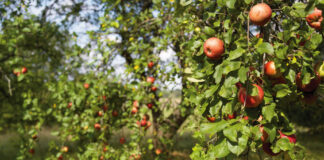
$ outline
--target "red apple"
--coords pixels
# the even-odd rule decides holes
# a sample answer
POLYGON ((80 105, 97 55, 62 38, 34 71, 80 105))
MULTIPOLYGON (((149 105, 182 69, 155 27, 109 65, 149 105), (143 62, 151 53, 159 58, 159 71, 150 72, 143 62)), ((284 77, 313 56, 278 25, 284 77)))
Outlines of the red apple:
POLYGON ((323 19, 322 14, 322 10, 318 10, 320 9, 315 8, 313 12, 306 17, 306 20, 309 26, 313 28, 318 30, 321 29, 321 23, 323 19))
POLYGON ((225 50, 224 48, 224 44, 223 41, 215 37, 214 37, 207 39, 204 44, 204 52, 206 56, 212 59, 217 59, 221 58, 221 57, 225 50))
POLYGON ((136 99, 134 102, 133 100, 133 107, 139 108, 137 107, 139 107, 139 103, 136 99))
POLYGON ((112 113, 113 116, 116 117, 118 116, 118 113, 115 109, 112 113))
POLYGON ((106 96, 102 96, 103 100, 105 101, 106 100, 106 96))
POLYGON ((248 116, 244 116, 243 119, 245 120, 249 120, 249 117, 248 116))
POLYGON ((147 77, 146 81, 152 84, 154 83, 155 79, 154 77, 147 77))
POLYGON ((152 109, 153 105, 152 103, 148 103, 147 106, 149 109, 152 109))
POLYGON ((108 109, 108 106, 106 105, 105 104, 102 108, 105 113, 108 109))
POLYGON ((24 73, 22 74, 27 73, 27 71, 28 71, 26 67, 24 67, 21 69, 21 73, 24 73))
POLYGON ((18 70, 20 69, 14 69, 13 72, 16 76, 18 76, 22 73, 18 70))
POLYGON ((104 146, 103 151, 103 152, 107 152, 108 151, 108 147, 106 146, 104 146))
POLYGON ((149 120, 150 118, 148 114, 144 114, 142 119, 145 120, 149 120))
POLYGON ((269 76, 271 78, 276 78, 280 77, 281 73, 280 75, 280 72, 276 69, 274 61, 271 61, 267 62, 264 66, 264 71, 265 75, 269 76))
POLYGON ((158 89, 157 88, 156 86, 152 86, 151 89, 152 92, 154 92, 158 89))
POLYGON ((162 153, 162 150, 160 149, 156 149, 155 152, 158 156, 159 155, 162 153))
POLYGON ((141 155, 139 154, 132 154, 130 157, 130 159, 139 160, 141 159, 141 155))
POLYGON ((146 130, 153 124, 149 121, 147 121, 147 126, 146 124, 145 130, 146 130))
POLYGON ((100 158, 100 160, 104 160, 104 156, 101 155, 100 158))
POLYGON ((33 148, 28 151, 28 152, 33 155, 35 152, 35 150, 33 148))
POLYGON ((151 69, 154 67, 154 61, 153 63, 152 61, 148 63, 148 68, 151 69))
POLYGON ((265 142, 269 141, 268 140, 269 135, 267 133, 264 129, 264 126, 261 125, 259 129, 262 134, 261 139, 261 141, 265 143, 265 142))
POLYGON ((140 124, 143 128, 144 127, 147 125, 147 121, 145 120, 141 120, 140 124))
POLYGON ((263 143, 262 147, 264 152, 271 156, 276 156, 280 154, 280 152, 278 153, 273 153, 273 151, 271 149, 271 143, 263 143))
POLYGON ((133 115, 137 113, 138 111, 139 110, 135 107, 132 107, 131 114, 133 114, 133 115))
POLYGON ((227 117, 223 118, 226 120, 235 119, 236 117, 236 113, 235 112, 232 114, 228 114, 227 117))
POLYGON ((120 144, 124 144, 126 141, 124 137, 120 138, 120 144))
POLYGON ((309 83, 307 84, 302 84, 301 73, 302 72, 299 72, 296 77, 296 82, 298 89, 299 89, 304 92, 312 92, 316 90, 319 85, 321 81, 319 74, 316 72, 315 78, 311 79, 309 83))
POLYGON ((87 89, 91 86, 87 83, 83 83, 85 84, 83 85, 85 89, 87 89))
POLYGON ((103 112, 102 111, 98 111, 97 114, 100 118, 101 117, 103 116, 103 112))
POLYGON ((271 10, 270 6, 264 3, 260 3, 252 7, 249 13, 249 17, 252 23, 256 25, 261 26, 265 25, 271 18, 272 14, 272 10, 271 10))
POLYGON ((254 36, 257 38, 263 38, 264 34, 262 33, 258 33, 254 36))
POLYGON ((71 108, 73 103, 71 102, 69 102, 67 108, 71 108))
POLYGON ((94 127, 95 129, 100 130, 101 126, 99 123, 95 123, 94 127))
POLYGON ((254 108, 259 106, 262 102, 264 97, 264 93, 262 88, 258 85, 257 84, 253 84, 254 87, 257 87, 258 91, 258 95, 255 96, 247 95, 247 92, 245 88, 243 87, 242 86, 239 90, 238 96, 238 100, 242 103, 240 104, 244 104, 245 100, 246 100, 245 106, 248 108, 254 108))
POLYGON ((281 138, 288 138, 291 143, 296 143, 296 135, 294 134, 290 135, 286 135, 279 130, 278 133, 279 131, 280 137, 281 138))
POLYGON ((58 160, 63 160, 63 156, 61 154, 58 158, 58 160))
POLYGON ((216 117, 211 117, 207 116, 207 120, 211 122, 215 122, 216 121, 216 117))

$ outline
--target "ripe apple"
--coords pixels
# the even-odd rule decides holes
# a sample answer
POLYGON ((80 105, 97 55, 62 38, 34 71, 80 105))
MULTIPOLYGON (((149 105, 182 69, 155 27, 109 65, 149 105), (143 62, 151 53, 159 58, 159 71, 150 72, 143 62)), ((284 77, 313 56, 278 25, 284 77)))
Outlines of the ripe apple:
POLYGON ((154 83, 155 79, 154 77, 147 77, 146 81, 152 84, 154 83))
POLYGON ((216 121, 216 117, 211 117, 207 116, 207 120, 211 122, 215 122, 216 121))
POLYGON ((100 130, 101 126, 99 123, 95 123, 94 127, 95 129, 100 130))
POLYGON ((264 126, 261 125, 259 128, 260 132, 262 133, 261 140, 263 143, 267 142, 268 140, 269 135, 267 133, 264 129, 264 126))
POLYGON ((264 152, 271 156, 276 156, 280 154, 282 152, 277 153, 273 153, 273 151, 271 149, 271 143, 263 143, 262 147, 264 152))
POLYGON ((296 135, 294 134, 290 135, 286 135, 279 130, 278 133, 279 131, 280 137, 281 138, 288 138, 291 143, 296 143, 296 135))
POLYGON ((318 96, 314 93, 303 93, 303 96, 301 100, 302 102, 303 103, 307 105, 312 105, 316 104, 316 102, 318 98, 318 96))
POLYGON ((268 5, 264 3, 260 3, 252 7, 249 13, 249 17, 252 23, 259 26, 263 26, 264 25, 271 19, 272 11, 269 5, 268 5))
POLYGON ((249 117, 248 116, 244 116, 243 119, 245 120, 249 120, 249 117))
POLYGON ((101 155, 100 158, 100 160, 104 160, 104 156, 101 155))
POLYGON ((143 128, 144 127, 147 125, 147 121, 143 119, 144 120, 141 120, 140 124, 143 128))
POLYGON ((71 108, 73 103, 71 102, 69 102, 67 108, 71 108))
POLYGON ((18 76, 22 73, 18 70, 20 69, 14 69, 13 72, 16 76, 18 76))
POLYGON ((152 103, 148 103, 147 106, 149 109, 152 109, 153 105, 152 103))
POLYGON ((115 109, 112 113, 113 116, 116 117, 118 116, 118 113, 115 109))
POLYGON ((61 154, 58 158, 58 160, 63 160, 63 156, 61 154))
POLYGON ((145 120, 149 120, 150 118, 148 114, 144 114, 142 119, 145 120))
POLYGON ((133 114, 133 115, 137 113, 138 111, 139 110, 135 107, 132 107, 131 114, 133 114))
POLYGON ((154 61, 153 63, 152 61, 148 63, 148 68, 151 69, 154 67, 154 61))
POLYGON ((224 48, 224 44, 223 41, 215 37, 214 37, 207 39, 204 44, 204 51, 205 55, 211 59, 217 59, 221 58, 221 57, 225 50, 224 48))
POLYGON ((242 86, 239 90, 238 96, 238 100, 242 103, 240 104, 244 104, 245 100, 246 100, 245 106, 248 108, 254 108, 259 106, 262 102, 264 97, 264 93, 262 88, 258 85, 257 84, 253 84, 254 87, 257 87, 258 91, 258 95, 255 96, 247 95, 247 92, 245 88, 243 87, 242 86))
POLYGON ((124 144, 126 141, 124 137, 121 137, 120 140, 120 144, 124 144))
POLYGON ((162 153, 162 150, 160 149, 156 149, 155 152, 158 156, 159 155, 162 153))
POLYGON ((258 33, 254 36, 257 38, 263 38, 264 34, 262 33, 258 33))
POLYGON ((271 61, 267 62, 264 66, 264 71, 265 75, 269 76, 271 78, 277 78, 281 76, 280 72, 276 69, 274 61, 271 61))
POLYGON ((108 106, 105 104, 102 108, 105 113, 108 109, 108 106))
POLYGON ((103 100, 106 101, 106 96, 104 96, 106 95, 102 96, 103 100))
POLYGON ((61 151, 67 153, 69 149, 67 146, 63 146, 61 149, 61 151))
POLYGON ((306 17, 306 20, 309 26, 313 28, 318 30, 321 29, 321 23, 323 20, 322 14, 322 10, 320 10, 316 8, 315 8, 313 12, 306 17))
POLYGON ((100 118, 101 117, 103 116, 103 112, 102 111, 98 111, 97 114, 100 118))
POLYGON ((28 71, 26 67, 24 67, 21 69, 21 73, 24 73, 22 74, 27 73, 27 71, 28 71))
POLYGON ((35 150, 33 148, 28 151, 28 152, 33 155, 35 152, 35 150))
POLYGON ((139 107, 139 103, 136 99, 134 102, 133 100, 133 107, 139 108, 137 107, 139 107))
POLYGON ((146 124, 145 130, 146 130, 153 124, 149 121, 147 121, 147 126, 146 124))
POLYGON ((317 89, 317 88, 319 85, 321 81, 320 77, 317 71, 315 77, 316 78, 311 79, 309 83, 307 84, 302 84, 301 73, 302 72, 299 72, 296 77, 296 82, 298 89, 299 89, 304 92, 312 92, 317 89))
POLYGON ((236 117, 236 113, 235 112, 232 114, 228 114, 227 117, 223 118, 226 120, 235 119, 236 117))
POLYGON ((152 92, 154 92, 158 89, 157 88, 156 86, 152 86, 151 89, 152 92))
POLYGON ((130 157, 130 159, 139 160, 141 159, 141 155, 139 154, 132 154, 130 157))
POLYGON ((87 83, 83 83, 85 84, 83 85, 85 89, 87 89, 91 86, 87 83))

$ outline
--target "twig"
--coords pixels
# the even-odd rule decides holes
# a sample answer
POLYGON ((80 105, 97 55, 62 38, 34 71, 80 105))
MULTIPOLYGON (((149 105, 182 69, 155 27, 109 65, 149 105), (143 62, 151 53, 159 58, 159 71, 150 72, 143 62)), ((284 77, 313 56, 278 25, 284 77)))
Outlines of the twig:
POLYGON ((7 76, 6 74, 5 77, 8 82, 8 84, 9 92, 10 96, 12 96, 11 82, 11 81, 7 76))

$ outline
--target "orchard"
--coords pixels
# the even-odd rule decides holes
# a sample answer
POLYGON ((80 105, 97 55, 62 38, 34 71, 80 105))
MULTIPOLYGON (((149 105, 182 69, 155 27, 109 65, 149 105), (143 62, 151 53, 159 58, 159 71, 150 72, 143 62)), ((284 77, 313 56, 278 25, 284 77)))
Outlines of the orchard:
POLYGON ((15 1, 3 0, 0 4, 0 53, 0 151, 0 157, 19 160, 32 159, 53 159, 148 160, 191 159, 195 160, 236 159, 315 159, 324 157, 324 143, 322 133, 324 129, 324 24, 323 20, 324 0, 114 0, 19 0, 15 1))

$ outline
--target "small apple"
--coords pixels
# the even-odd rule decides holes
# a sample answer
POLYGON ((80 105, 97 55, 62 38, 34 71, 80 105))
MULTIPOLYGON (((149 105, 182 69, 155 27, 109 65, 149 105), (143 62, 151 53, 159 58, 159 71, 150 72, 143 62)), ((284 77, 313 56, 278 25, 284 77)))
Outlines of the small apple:
POLYGON ((157 87, 156 86, 152 86, 151 89, 152 93, 153 92, 157 91, 157 87))
POLYGON ((155 152, 158 156, 159 155, 162 153, 162 150, 160 149, 156 149, 155 152))
POLYGON ((312 92, 316 90, 319 85, 321 81, 320 77, 318 73, 319 72, 316 72, 315 77, 316 78, 311 79, 309 83, 307 84, 302 84, 301 73, 302 72, 299 72, 296 77, 296 82, 298 89, 299 89, 304 92, 312 92))
POLYGON ((141 120, 140 124, 143 128, 144 127, 147 125, 147 121, 145 120, 141 120))
POLYGON ((113 116, 116 117, 118 116, 118 113, 115 109, 112 113, 113 116))
POLYGON ((139 110, 135 107, 132 107, 131 114, 133 114, 133 115, 137 113, 138 111, 139 110))
POLYGON ((34 134, 32 137, 33 140, 36 140, 38 138, 37 134, 34 134))
POLYGON ((141 155, 139 154, 132 154, 130 157, 130 159, 139 160, 141 159, 141 155))
POLYGON ((85 84, 83 85, 85 89, 87 89, 91 86, 87 83, 83 83, 85 84))
POLYGON ((33 148, 28 151, 28 152, 33 155, 35 152, 35 150, 33 148))
POLYGON ((264 34, 262 33, 258 33, 254 36, 257 38, 263 38, 264 34))
POLYGON ((121 137, 119 142, 121 143, 119 144, 124 144, 126 141, 124 137, 121 137))
POLYGON ((315 8, 313 12, 306 17, 306 20, 309 26, 313 28, 318 30, 321 29, 321 23, 323 20, 322 14, 322 10, 320 10, 316 8, 315 8))
POLYGON ((286 135, 279 130, 278 133, 279 131, 280 137, 281 138, 288 138, 291 143, 296 143, 296 139, 297 139, 295 134, 290 135, 286 135))
POLYGON ((147 126, 146 124, 145 130, 146 130, 153 124, 149 121, 147 121, 147 126))
POLYGON ((280 154, 282 152, 277 153, 273 153, 273 151, 271 149, 271 143, 263 143, 262 147, 264 152, 271 156, 276 156, 280 154))
POLYGON ((67 153, 69 149, 67 146, 63 146, 61 149, 61 151, 67 153))
POLYGON ((148 63, 148 68, 151 69, 154 67, 154 61, 153 63, 152 61, 148 63))
POLYGON ((108 109, 108 106, 105 104, 102 108, 105 113, 108 109))
POLYGON ((106 100, 106 96, 102 96, 102 98, 105 102, 106 100))
POLYGON ((227 117, 223 118, 226 120, 229 120, 237 118, 236 117, 236 113, 235 112, 232 114, 228 114, 227 117))
POLYGON ((199 28, 201 27, 195 27, 194 31, 195 29, 195 32, 199 33, 201 29, 199 28))
POLYGON ((248 116, 244 116, 243 119, 245 120, 249 120, 249 117, 248 116))
POLYGON ((318 65, 318 67, 315 67, 318 69, 316 71, 318 72, 320 77, 324 77, 324 62, 320 62, 318 65))
POLYGON ((267 142, 268 140, 269 135, 268 134, 264 129, 264 126, 261 125, 259 128, 260 132, 262 133, 261 140, 263 143, 267 142))
POLYGON ((213 117, 207 116, 207 120, 210 122, 215 122, 216 121, 216 117, 213 117))
POLYGON ((13 72, 16 76, 19 76, 21 73, 18 69, 14 69, 13 72))
POLYGON ((69 102, 67 108, 71 108, 73 103, 71 102, 69 102))
POLYGON ((133 100, 133 107, 139 108, 137 107, 139 107, 139 103, 136 99, 134 102, 133 100))
POLYGON ((248 108, 255 108, 259 106, 262 102, 264 97, 264 93, 262 88, 258 85, 257 84, 253 84, 254 87, 257 87, 258 91, 258 95, 255 96, 247 95, 247 92, 245 88, 243 87, 240 88, 238 94, 238 100, 242 103, 240 104, 244 104, 245 100, 246 100, 245 106, 248 108))
POLYGON ((27 74, 27 70, 28 71, 26 67, 24 67, 21 69, 21 73, 25 74, 26 72, 27 74))
POLYGON ((270 6, 265 3, 260 3, 252 7, 249 13, 249 17, 252 23, 256 25, 261 26, 265 25, 271 18, 272 14, 272 10, 271 10, 270 6))
POLYGON ((280 72, 276 69, 274 61, 271 61, 267 62, 264 66, 264 71, 265 75, 269 76, 271 78, 277 78, 281 76, 280 72))
POLYGON ((203 48, 204 46, 204 52, 207 57, 211 59, 216 59, 214 60, 221 58, 221 57, 225 50, 224 48, 224 44, 223 41, 215 37, 214 37, 207 39, 205 42, 203 48))
POLYGON ((149 109, 152 109, 153 105, 152 103, 148 103, 147 106, 149 109))
POLYGON ((104 156, 101 155, 100 158, 100 160, 104 160, 104 156))
POLYGON ((103 112, 102 111, 98 111, 97 114, 97 116, 102 117, 103 116, 103 112))
POLYGON ((147 77, 146 81, 152 84, 154 83, 155 79, 154 77, 147 77))
POLYGON ((95 123, 94 127, 96 130, 100 130, 101 129, 101 125, 99 123, 95 123))
POLYGON ((58 160, 63 160, 63 156, 61 154, 58 158, 58 160))

